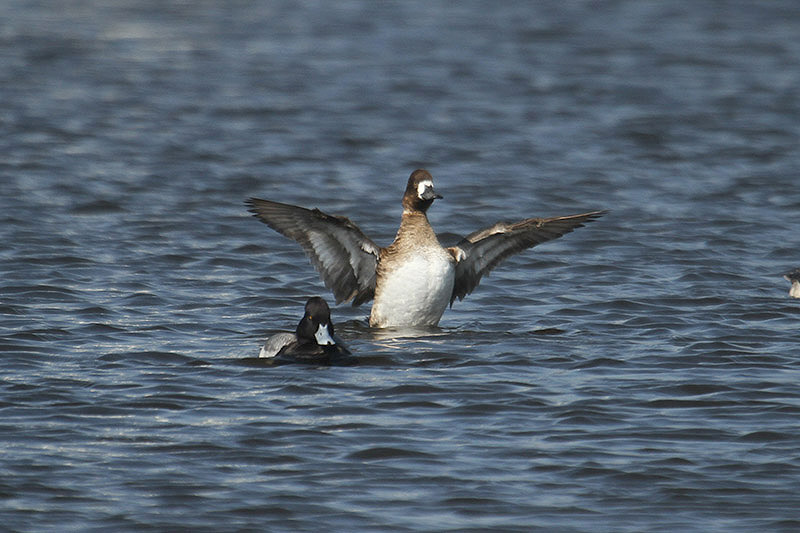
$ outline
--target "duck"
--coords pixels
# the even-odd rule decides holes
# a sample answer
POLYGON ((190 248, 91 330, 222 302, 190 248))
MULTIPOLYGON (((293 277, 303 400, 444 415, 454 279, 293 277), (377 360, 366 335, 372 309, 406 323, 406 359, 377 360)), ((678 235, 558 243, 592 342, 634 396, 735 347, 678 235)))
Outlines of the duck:
POLYGON ((375 328, 436 327, 448 306, 473 292, 483 277, 510 256, 537 245, 560 237, 603 216, 607 211, 601 210, 572 215, 543 218, 528 218, 515 222, 499 222, 470 234, 451 247, 442 246, 426 215, 433 202, 444 197, 435 190, 432 176, 426 169, 416 169, 409 177, 401 202, 403 210, 398 231, 393 242, 387 247, 380 247, 347 217, 327 214, 316 208, 312 209, 252 197, 245 201, 249 211, 259 220, 274 230, 300 244, 328 288, 333 292, 337 304, 350 301, 354 307, 373 299, 368 325, 375 328))
POLYGON ((800 298, 800 267, 784 274, 784 279, 791 282, 791 285, 789 293, 790 297, 796 298, 800 298))
POLYGON ((298 324, 294 333, 284 332, 275 334, 266 340, 259 353, 259 358, 264 358, 286 362, 293 362, 313 364, 329 364, 338 358, 351 356, 351 352, 334 333, 334 328, 330 315, 330 309, 327 303, 322 297, 315 296, 308 299, 306 303, 303 317, 298 324))

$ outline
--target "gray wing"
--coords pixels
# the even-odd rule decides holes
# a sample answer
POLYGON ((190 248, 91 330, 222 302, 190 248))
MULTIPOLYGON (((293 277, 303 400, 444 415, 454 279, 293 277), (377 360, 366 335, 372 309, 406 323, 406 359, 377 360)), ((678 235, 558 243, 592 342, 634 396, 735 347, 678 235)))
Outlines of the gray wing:
POLYGON ((286 332, 276 334, 268 338, 265 343, 261 348, 259 354, 259 358, 272 358, 278 355, 278 354, 283 348, 296 341, 296 334, 286 332))
POLYGON ((380 248, 347 218, 328 215, 317 209, 311 210, 296 206, 254 198, 245 201, 251 212, 260 220, 281 234, 298 242, 302 247, 319 273, 326 286, 333 291, 337 303, 353 300, 354 307, 373 298, 376 280, 376 266, 380 248))
POLYGON ((500 222, 490 227, 473 233, 464 238, 458 245, 449 249, 457 261, 455 275, 455 281, 450 304, 457 298, 461 300, 476 288, 484 274, 487 274, 504 260, 512 255, 541 243, 555 239, 600 217, 608 211, 595 211, 582 214, 561 217, 543 218, 530 218, 514 223, 500 222))

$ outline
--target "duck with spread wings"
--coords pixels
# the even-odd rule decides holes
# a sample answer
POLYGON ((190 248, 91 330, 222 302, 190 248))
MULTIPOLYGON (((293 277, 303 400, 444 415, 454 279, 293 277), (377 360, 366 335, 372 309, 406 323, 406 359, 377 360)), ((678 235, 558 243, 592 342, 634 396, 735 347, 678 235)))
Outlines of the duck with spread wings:
POLYGON ((482 277, 510 256, 541 243, 555 239, 601 217, 607 211, 593 211, 574 215, 544 218, 530 218, 512 223, 499 222, 485 229, 471 233, 454 246, 445 248, 440 243, 425 214, 435 200, 443 197, 434 190, 432 177, 428 171, 419 168, 410 175, 402 200, 403 211, 399 229, 393 243, 387 247, 378 246, 346 217, 328 215, 319 210, 253 198, 245 203, 256 217, 276 231, 300 244, 339 303, 350 301, 355 306, 374 299, 369 321, 371 327, 437 326, 445 309, 457 299, 461 300, 476 288, 482 277))

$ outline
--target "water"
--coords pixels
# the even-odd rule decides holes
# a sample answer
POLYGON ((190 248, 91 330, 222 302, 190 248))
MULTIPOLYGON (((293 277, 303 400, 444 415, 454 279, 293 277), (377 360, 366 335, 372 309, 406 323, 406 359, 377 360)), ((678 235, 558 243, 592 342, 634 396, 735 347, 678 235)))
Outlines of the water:
POLYGON ((86 0, 57 10, 48 2, 6 1, 0 23, 0 335, 2 379, 0 386, 0 525, 6 531, 320 531, 794 531, 800 529, 800 359, 797 348, 800 308, 780 274, 800 265, 798 252, 800 92, 800 9, 795 2, 650 2, 571 3, 489 2, 94 2, 86 0), (332 298, 298 247, 248 216, 242 200, 253 195, 347 215, 378 243, 388 245, 396 230, 404 181, 420 165, 430 169, 444 198, 429 213, 436 230, 462 235, 498 221, 611 208, 600 222, 509 260, 445 315, 439 329, 415 332, 374 332, 365 325, 369 307, 334 306, 333 318, 361 362, 353 367, 266 366, 253 359, 264 336, 293 327, 308 295, 332 298))

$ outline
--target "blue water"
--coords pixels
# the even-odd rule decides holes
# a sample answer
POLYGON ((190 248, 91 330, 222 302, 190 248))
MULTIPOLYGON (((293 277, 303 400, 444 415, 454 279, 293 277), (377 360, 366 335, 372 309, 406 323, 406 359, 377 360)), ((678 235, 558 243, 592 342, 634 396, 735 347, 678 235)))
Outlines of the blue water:
POLYGON ((707 532, 800 531, 800 301, 789 298, 782 272, 799 266, 800 6, 795 1, 753 2, 302 2, 233 2, 79 1, 56 9, 52 3, 11 0, 1 7, 0 40, 0 530, 9 531, 412 531, 707 532), (511 259, 483 280, 476 292, 447 311, 438 329, 412 332, 369 330, 368 307, 334 306, 333 320, 361 363, 351 367, 265 366, 255 359, 264 336, 294 327, 307 296, 332 298, 300 249, 248 215, 242 201, 256 196, 347 215, 379 244, 388 245, 396 230, 405 180, 415 167, 429 168, 443 197, 429 212, 437 231, 462 235, 502 220, 610 209, 612 213, 587 227, 511 259))

